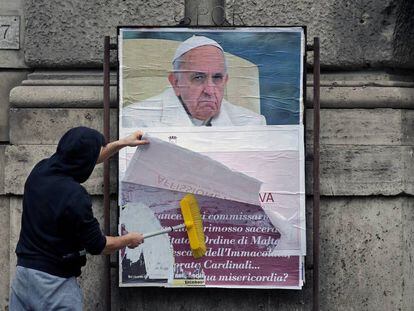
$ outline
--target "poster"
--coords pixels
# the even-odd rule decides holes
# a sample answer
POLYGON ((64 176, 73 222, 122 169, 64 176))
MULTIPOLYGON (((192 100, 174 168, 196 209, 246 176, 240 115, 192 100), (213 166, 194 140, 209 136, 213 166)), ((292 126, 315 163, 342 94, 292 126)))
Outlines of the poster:
POLYGON ((303 28, 250 27, 246 28, 143 28, 121 27, 119 31, 119 136, 123 137, 139 129, 143 131, 150 144, 136 148, 124 148, 119 155, 119 234, 134 231, 145 233, 182 223, 179 201, 189 192, 196 196, 202 216, 207 248, 206 256, 198 259, 193 259, 185 229, 148 239, 136 249, 125 249, 120 252, 120 286, 211 287, 254 288, 282 288, 301 289, 304 281, 303 265, 306 247, 303 104, 305 32, 303 28))

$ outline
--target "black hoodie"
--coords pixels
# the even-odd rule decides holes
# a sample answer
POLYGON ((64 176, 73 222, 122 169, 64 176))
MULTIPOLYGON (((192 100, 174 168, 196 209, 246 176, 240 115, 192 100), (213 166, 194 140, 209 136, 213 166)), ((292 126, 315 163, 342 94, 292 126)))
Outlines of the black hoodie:
POLYGON ((18 258, 17 265, 42 271, 61 277, 80 276, 82 267, 86 262, 86 257, 77 255, 79 251, 84 249, 92 254, 100 254, 106 245, 106 239, 93 215, 91 198, 84 188, 79 184, 86 181, 92 173, 102 147, 105 143, 104 138, 98 131, 84 127, 78 127, 68 131, 59 142, 56 153, 49 158, 41 161, 34 167, 25 184, 23 202, 22 226, 16 252, 18 258))

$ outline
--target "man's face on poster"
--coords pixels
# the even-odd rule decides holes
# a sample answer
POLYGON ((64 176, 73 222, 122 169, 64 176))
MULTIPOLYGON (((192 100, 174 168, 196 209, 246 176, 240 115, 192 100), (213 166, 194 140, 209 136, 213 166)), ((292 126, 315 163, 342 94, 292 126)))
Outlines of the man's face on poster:
POLYGON ((179 68, 179 72, 170 74, 169 80, 175 90, 175 95, 181 97, 183 102, 191 116, 200 120, 206 120, 217 115, 220 111, 222 99, 223 99, 224 91, 228 78, 225 67, 224 56, 221 50, 214 46, 207 45, 192 49, 183 55, 179 68))

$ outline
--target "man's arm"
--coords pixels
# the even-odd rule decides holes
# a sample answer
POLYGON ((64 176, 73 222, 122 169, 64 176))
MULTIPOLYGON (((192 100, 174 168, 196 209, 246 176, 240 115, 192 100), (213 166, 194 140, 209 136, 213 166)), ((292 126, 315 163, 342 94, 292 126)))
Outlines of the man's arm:
POLYGON ((143 131, 137 131, 132 134, 126 137, 116 141, 109 143, 104 147, 102 147, 100 154, 97 161, 97 164, 104 162, 105 160, 110 158, 110 157, 116 153, 121 149, 127 146, 133 147, 146 144, 150 143, 146 140, 142 140, 143 131))
POLYGON ((125 247, 134 248, 143 243, 144 241, 143 235, 139 233, 131 232, 121 236, 114 237, 110 236, 106 236, 106 243, 105 247, 102 252, 102 254, 111 254, 125 247))

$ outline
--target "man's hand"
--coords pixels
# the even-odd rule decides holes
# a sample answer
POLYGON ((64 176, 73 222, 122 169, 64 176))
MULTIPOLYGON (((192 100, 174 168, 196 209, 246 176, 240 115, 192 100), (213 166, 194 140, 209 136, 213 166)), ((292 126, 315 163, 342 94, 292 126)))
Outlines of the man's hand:
POLYGON ((144 242, 144 239, 143 234, 138 233, 134 232, 132 232, 125 235, 125 236, 129 241, 127 247, 132 249, 135 248, 144 242))
POLYGON ((112 237, 113 236, 106 236, 106 244, 104 249, 102 253, 105 254, 111 254, 115 252, 126 247, 131 248, 135 248, 144 242, 144 238, 142 234, 134 232, 131 232, 124 235, 112 237))
POLYGON ((108 144, 104 147, 102 147, 98 158, 97 160, 97 164, 104 162, 105 160, 110 158, 110 157, 121 149, 128 146, 131 147, 148 144, 150 142, 147 140, 143 140, 141 139, 144 133, 142 131, 138 130, 130 135, 121 139, 117 141, 112 142, 108 144))
POLYGON ((142 137, 145 134, 141 131, 139 130, 120 140, 124 146, 134 147, 140 145, 148 144, 150 142, 147 140, 143 140, 142 137))

